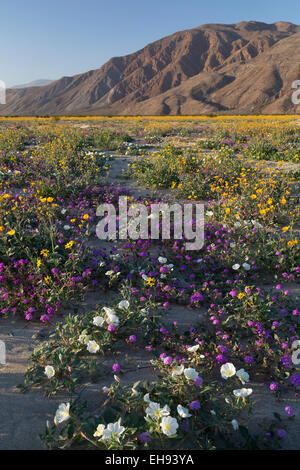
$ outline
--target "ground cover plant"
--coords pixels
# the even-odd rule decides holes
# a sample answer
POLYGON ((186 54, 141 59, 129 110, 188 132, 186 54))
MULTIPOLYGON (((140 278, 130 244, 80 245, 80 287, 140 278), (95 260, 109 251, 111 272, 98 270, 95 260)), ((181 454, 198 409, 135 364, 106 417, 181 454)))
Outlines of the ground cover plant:
POLYGON ((40 324, 47 337, 32 354, 19 392, 30 394, 35 387, 45 392, 45 399, 68 391, 76 394, 80 386, 91 382, 99 385, 99 399, 93 409, 79 398, 62 402, 42 434, 42 441, 50 448, 146 449, 280 449, 293 423, 295 410, 285 404, 285 396, 297 396, 300 385, 300 373, 297 367, 297 341, 300 335, 299 306, 300 251, 299 246, 299 120, 295 117, 246 117, 200 118, 82 118, 0 120, 0 321, 13 321, 18 317, 27 324, 40 324), (149 210, 154 201, 201 202, 205 205, 205 236, 202 250, 188 251, 183 240, 126 239, 103 242, 96 238, 97 208, 101 203, 117 203, 122 194, 133 204, 144 203, 149 210), (256 411, 252 399, 257 384, 264 384, 282 404, 282 412, 257 421, 254 428, 249 424, 256 411), (138 380, 129 381, 127 357, 144 359, 138 380), (121 158, 128 159, 125 172, 116 167, 117 179, 109 177, 121 158), (90 293, 97 298, 92 308, 83 308, 83 301, 90 293), (149 189, 145 196, 140 190, 149 189))

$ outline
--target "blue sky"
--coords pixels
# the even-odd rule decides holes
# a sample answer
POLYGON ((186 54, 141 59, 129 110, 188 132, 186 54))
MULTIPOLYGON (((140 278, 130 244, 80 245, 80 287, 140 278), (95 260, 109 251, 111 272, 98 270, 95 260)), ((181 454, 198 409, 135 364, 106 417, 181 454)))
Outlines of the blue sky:
POLYGON ((300 25, 300 0, 252 0, 248 2, 241 0, 99 0, 10 0, 0 3, 0 28, 1 46, 0 79, 10 86, 38 79, 54 79, 98 68, 111 57, 127 54, 141 48, 148 43, 179 30, 191 28, 206 23, 233 23, 245 20, 255 20, 270 23, 277 21, 289 21, 300 25))

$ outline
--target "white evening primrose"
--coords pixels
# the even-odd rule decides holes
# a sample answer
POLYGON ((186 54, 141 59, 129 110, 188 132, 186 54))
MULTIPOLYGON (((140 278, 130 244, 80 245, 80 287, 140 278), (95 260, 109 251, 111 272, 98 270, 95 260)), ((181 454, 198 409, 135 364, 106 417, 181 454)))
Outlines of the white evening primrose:
POLYGON ((147 416, 149 416, 153 419, 160 419, 161 417, 165 417, 169 415, 170 411, 170 409, 167 404, 162 408, 161 408, 159 403, 154 402, 150 402, 148 407, 145 409, 147 416))
POLYGON ((249 374, 243 369, 241 369, 236 372, 236 374, 237 376, 244 385, 247 382, 249 382, 249 374))
POLYGON ((55 370, 53 366, 47 365, 45 368, 44 372, 48 379, 52 378, 55 374, 55 370))
POLYGON ((123 309, 128 309, 130 304, 129 305, 129 301, 127 300, 121 300, 123 301, 119 302, 118 307, 120 309, 125 310, 123 309))
POLYGON ((245 262, 246 263, 242 263, 244 264, 242 265, 245 270, 248 271, 249 271, 251 267, 250 264, 249 264, 245 262))
POLYGON ((172 370, 172 377, 176 377, 182 375, 184 371, 184 365, 179 365, 181 366, 175 366, 172 370))
POLYGON ((164 434, 170 437, 170 436, 174 436, 176 434, 178 426, 178 423, 176 419, 169 416, 165 417, 163 417, 160 426, 163 433, 164 434))
POLYGON ((180 417, 181 416, 183 418, 187 418, 192 416, 186 408, 181 405, 178 405, 177 407, 177 411, 180 417))
POLYGON ((232 425, 234 430, 237 431, 239 429, 239 425, 237 420, 235 419, 234 418, 231 422, 232 425))
POLYGON ((238 270, 240 267, 241 266, 237 263, 233 265, 232 268, 234 270, 238 270))
POLYGON ((83 333, 79 335, 78 341, 82 344, 87 344, 89 340, 89 336, 84 333, 83 333))
POLYGON ((147 394, 145 394, 143 398, 146 403, 151 403, 150 396, 148 392, 147 394))
POLYGON ((187 348, 187 351, 190 352, 194 352, 198 350, 200 346, 198 345, 194 345, 196 346, 191 346, 187 348))
POLYGON ((58 408, 55 415, 54 420, 55 425, 61 424, 63 422, 67 421, 70 417, 69 411, 70 409, 70 403, 61 403, 58 408))
POLYGON ((185 370, 184 368, 184 373, 185 377, 189 380, 196 380, 198 377, 198 373, 195 369, 191 368, 186 368, 185 370))
POLYGON ((236 374, 236 370, 234 365, 231 363, 226 363, 222 365, 220 370, 222 378, 227 380, 229 378, 235 375, 236 374))
POLYGON ((117 440, 119 443, 120 439, 120 436, 124 433, 125 429, 125 427, 123 426, 121 426, 121 420, 120 418, 117 422, 108 424, 106 429, 103 431, 103 435, 102 439, 104 440, 109 439, 117 440))
POLYGON ((102 438, 104 430, 105 430, 105 425, 101 424, 100 423, 97 427, 97 428, 93 435, 95 437, 102 438))
POLYGON ((105 321, 105 319, 101 316, 97 316, 93 318, 93 323, 95 326, 99 326, 102 327, 105 321))
POLYGON ((245 398, 251 395, 253 391, 253 389, 249 388, 250 389, 243 388, 241 389, 239 389, 233 390, 233 393, 236 397, 241 398, 245 398))
POLYGON ((94 354, 98 352, 100 348, 100 347, 97 343, 97 342, 93 340, 89 340, 91 341, 88 341, 87 345, 87 349, 90 353, 94 354))
POLYGON ((160 264, 166 264, 167 262, 167 258, 162 257, 158 257, 158 260, 160 264))
POLYGON ((117 315, 115 314, 106 314, 106 321, 108 324, 112 324, 116 326, 120 325, 119 324, 119 319, 117 315))

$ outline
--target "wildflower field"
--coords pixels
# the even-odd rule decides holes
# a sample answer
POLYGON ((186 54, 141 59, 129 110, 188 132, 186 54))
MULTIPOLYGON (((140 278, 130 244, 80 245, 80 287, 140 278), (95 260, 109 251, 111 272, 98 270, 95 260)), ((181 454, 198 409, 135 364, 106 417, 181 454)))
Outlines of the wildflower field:
POLYGON ((184 450, 300 448, 300 407, 298 401, 300 385, 300 301, 299 191, 300 183, 300 118, 296 116, 174 117, 9 118, 0 120, 0 339, 6 344, 6 363, 0 365, 1 383, 0 447, 67 449, 169 449, 184 450), (205 206, 204 246, 199 250, 187 251, 184 240, 140 239, 99 240, 96 234, 98 205, 106 203, 118 205, 119 196, 125 196, 131 205, 142 203, 150 209, 152 203, 159 201, 171 203, 202 202, 205 206), (17 338, 25 332, 30 340, 20 366, 14 367, 22 348, 17 338), (14 428, 22 424, 22 434, 9 431, 9 420, 14 428))

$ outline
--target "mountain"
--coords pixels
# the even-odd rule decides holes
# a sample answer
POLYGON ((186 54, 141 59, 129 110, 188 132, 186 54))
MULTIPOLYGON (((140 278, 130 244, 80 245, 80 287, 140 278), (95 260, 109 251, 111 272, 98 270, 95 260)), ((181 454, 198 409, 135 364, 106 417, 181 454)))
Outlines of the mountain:
POLYGON ((292 90, 291 85, 294 80, 300 80, 300 26, 285 22, 277 22, 272 24, 251 21, 228 25, 209 24, 178 32, 150 44, 137 52, 121 57, 114 57, 98 69, 70 77, 64 77, 46 86, 7 90, 6 106, 0 106, 0 114, 36 114, 40 115, 49 114, 63 115, 80 114, 99 115, 104 114, 143 115, 166 114, 237 113, 294 113, 300 110, 300 106, 293 105, 291 101, 292 90))
POLYGON ((40 86, 44 86, 49 84, 53 82, 53 80, 41 79, 39 80, 37 80, 27 83, 28 84, 16 85, 9 88, 15 89, 33 87, 40 86))

